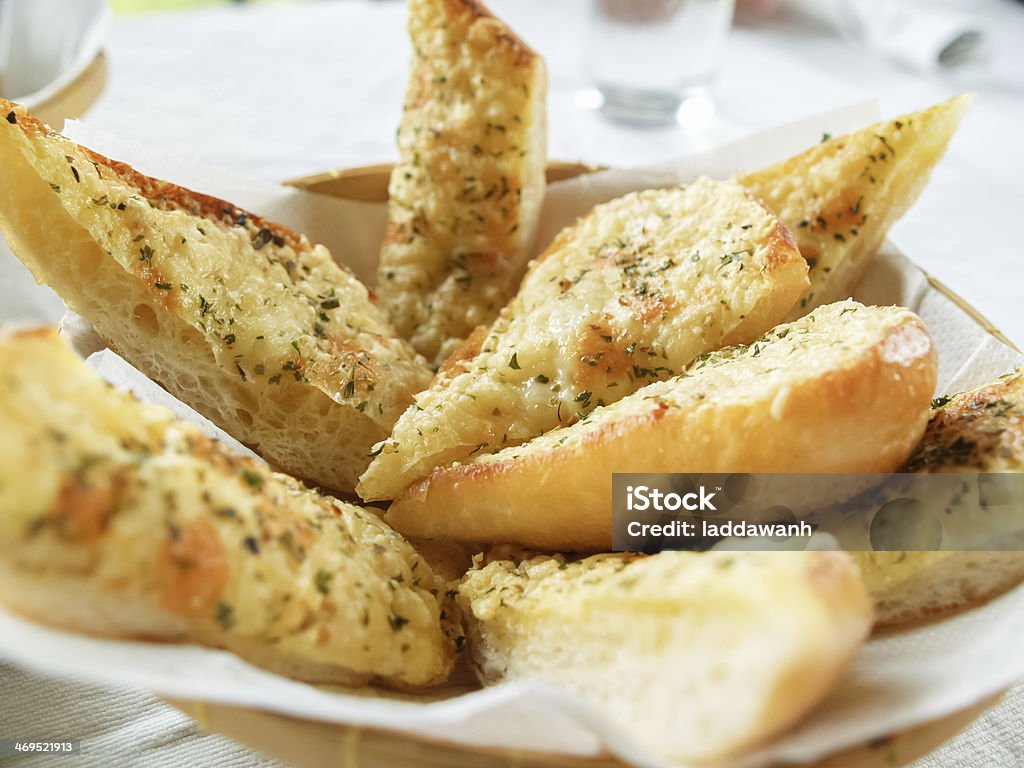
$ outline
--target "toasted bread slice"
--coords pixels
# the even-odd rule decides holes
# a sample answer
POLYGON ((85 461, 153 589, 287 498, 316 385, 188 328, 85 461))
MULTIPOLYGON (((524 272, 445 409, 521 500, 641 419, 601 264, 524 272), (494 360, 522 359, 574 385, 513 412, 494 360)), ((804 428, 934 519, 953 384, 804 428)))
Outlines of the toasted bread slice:
MULTIPOLYGON (((922 552, 854 552, 875 605, 879 624, 893 624, 930 617, 975 604, 1000 593, 1024 580, 1024 551, 946 551, 922 552)), ((937 402, 922 441, 904 467, 905 471, 920 473, 943 472, 1024 472, 1024 371, 1019 370, 992 383, 937 402)))
POLYGON ((425 362, 401 339, 356 278, 333 262, 326 248, 224 202, 141 175, 126 165, 106 159, 54 133, 17 106, 0 99, 0 226, 12 250, 40 281, 51 287, 128 361, 231 434, 289 472, 338 490, 350 491, 367 463, 371 446, 388 435, 395 420, 431 378, 425 362))
POLYGON ((454 659, 453 625, 441 619, 445 583, 404 539, 371 512, 320 495, 254 461, 238 457, 164 409, 142 403, 106 384, 77 358, 51 328, 0 334, 4 371, 0 381, 0 442, 6 450, 0 473, 0 600, 15 610, 43 622, 98 635, 198 642, 228 649, 257 664, 302 679, 356 684, 375 679, 402 686, 430 684, 446 678, 454 659))
POLYGON ((920 319, 907 309, 865 307, 849 301, 819 308, 807 317, 772 330, 755 343, 711 353, 680 375, 647 386, 611 406, 596 409, 584 420, 549 432, 521 446, 474 457, 471 462, 439 469, 411 486, 390 508, 386 518, 399 530, 415 536, 441 536, 488 543, 514 543, 549 551, 608 551, 612 542, 612 474, 618 472, 891 472, 912 452, 924 429, 937 374, 935 349, 920 319))
POLYGON ((652 556, 598 555, 570 564, 561 557, 539 557, 520 563, 499 560, 468 573, 457 594, 467 622, 468 650, 484 683, 533 678, 575 691, 596 705, 656 758, 686 765, 715 763, 735 756, 795 724, 833 689, 871 628, 871 606, 855 567, 843 552, 793 552, 695 553, 669 551, 652 556))
POLYGON ((937 106, 868 127, 845 136, 829 139, 797 156, 739 179, 744 186, 785 221, 795 234, 797 243, 809 266, 810 288, 795 306, 790 319, 800 316, 820 305, 847 298, 894 223, 910 208, 928 181, 932 169, 941 158, 971 100, 969 96, 961 96, 937 106))
POLYGON ((783 224, 734 183, 702 179, 688 187, 636 192, 600 206, 561 233, 533 266, 516 296, 489 331, 475 334, 443 369, 435 382, 402 417, 359 484, 359 492, 367 499, 390 498, 436 467, 522 443, 560 425, 573 423, 602 405, 613 403, 651 382, 677 374, 701 354, 728 344, 749 342, 780 321, 806 287, 806 267, 783 224))
POLYGON ((398 134, 400 160, 392 172, 389 189, 388 228, 380 259, 378 292, 400 332, 426 357, 439 363, 478 325, 490 324, 515 291, 530 254, 545 188, 546 144, 546 73, 543 60, 477 0, 409 0, 409 27, 414 53, 404 111, 398 134))

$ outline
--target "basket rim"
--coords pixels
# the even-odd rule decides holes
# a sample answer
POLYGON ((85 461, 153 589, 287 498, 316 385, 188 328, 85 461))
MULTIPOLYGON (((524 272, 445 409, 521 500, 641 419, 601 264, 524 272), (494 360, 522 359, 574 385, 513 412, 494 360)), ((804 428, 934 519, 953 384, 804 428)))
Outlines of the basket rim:
MULTIPOLYGON (((301 730, 305 737, 322 737, 321 749, 342 758, 343 765, 379 765, 383 768, 460 766, 467 768, 626 768, 627 764, 607 753, 585 756, 464 744, 446 740, 441 734, 434 738, 387 730, 301 719, 262 710, 163 697, 164 701, 193 719, 203 731, 219 733, 258 751, 291 764, 302 765, 298 760, 313 746, 303 738, 298 746, 294 737, 301 730)), ((951 713, 875 740, 851 746, 808 764, 805 768, 890 768, 908 765, 933 752, 1002 701, 1005 691, 1001 691, 951 713)), ((314 757, 312 765, 321 765, 314 757)))

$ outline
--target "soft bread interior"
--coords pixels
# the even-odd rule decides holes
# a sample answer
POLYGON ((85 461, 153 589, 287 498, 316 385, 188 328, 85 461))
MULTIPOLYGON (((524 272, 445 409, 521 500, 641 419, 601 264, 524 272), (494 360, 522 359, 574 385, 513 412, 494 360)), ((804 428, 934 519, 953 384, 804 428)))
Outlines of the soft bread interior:
POLYGON ((502 560, 470 572, 459 590, 459 600, 467 616, 471 657, 484 681, 539 679, 579 693, 596 704, 658 758, 690 764, 712 763, 732 757, 794 724, 832 689, 871 627, 870 604, 854 566, 843 553, 702 553, 665 552, 648 558, 603 554, 570 564, 559 558, 536 558, 517 564, 502 560))
POLYGON ((867 587, 875 604, 877 624, 892 625, 934 617, 977 604, 1003 592, 1024 580, 1024 552, 953 552, 851 552, 863 573, 867 587))
POLYGON ((429 379, 429 371, 408 345, 398 339, 359 281, 333 263, 325 249, 225 203, 145 177, 53 134, 19 108, 9 105, 11 119, 0 122, 0 153, 8 182, 0 193, 0 224, 13 250, 39 281, 49 285, 128 361, 238 439, 257 448, 267 459, 295 474, 342 491, 351 491, 376 442, 386 436, 394 420, 429 379))
MULTIPOLYGON (((1003 592, 1024 580, 1024 552, 1012 550, 1021 547, 1024 519, 1017 504, 986 508, 983 515, 1003 532, 993 544, 1004 551, 854 552, 875 605, 879 624, 895 624, 937 616, 976 604, 1003 592), (1018 534, 1011 533, 1015 521, 1018 534)), ((927 474, 968 472, 1017 473, 1024 471, 1024 370, 1016 370, 994 382, 936 401, 923 439, 903 468, 918 475, 916 483, 925 495, 928 491, 927 474)), ((951 510, 943 518, 943 528, 966 541, 979 541, 986 533, 974 518, 956 519, 960 508, 954 499, 941 498, 932 502, 933 508, 951 510)))

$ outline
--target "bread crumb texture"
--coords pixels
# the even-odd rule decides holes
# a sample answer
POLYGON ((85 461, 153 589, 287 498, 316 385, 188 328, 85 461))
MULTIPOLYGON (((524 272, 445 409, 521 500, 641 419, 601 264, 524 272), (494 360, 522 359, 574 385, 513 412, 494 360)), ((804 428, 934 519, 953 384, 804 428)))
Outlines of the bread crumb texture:
POLYGON ((518 39, 506 25, 473 0, 410 0, 408 7, 413 56, 403 114, 398 133, 399 162, 393 168, 389 188, 388 225, 380 260, 378 287, 380 299, 400 331, 425 356, 438 364, 477 326, 491 323, 516 289, 530 254, 545 188, 546 146, 546 72, 543 60, 518 39))
POLYGON ((334 262, 326 248, 225 202, 144 176, 127 165, 104 158, 52 132, 17 106, 0 100, 0 157, 7 182, 0 189, 0 225, 11 247, 39 281, 50 286, 126 360, 231 434, 289 472, 338 490, 351 491, 370 458, 371 447, 390 433, 390 427, 432 375, 422 359, 400 338, 358 279, 334 262))

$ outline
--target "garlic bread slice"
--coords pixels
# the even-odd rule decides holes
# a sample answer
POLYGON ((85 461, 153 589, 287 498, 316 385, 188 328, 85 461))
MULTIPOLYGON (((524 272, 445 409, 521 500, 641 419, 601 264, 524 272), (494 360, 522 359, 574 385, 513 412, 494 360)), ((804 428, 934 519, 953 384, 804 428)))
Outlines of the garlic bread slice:
POLYGON ((558 557, 538 557, 521 562, 496 561, 469 572, 457 592, 467 623, 467 648, 483 682, 537 679, 580 694, 623 728, 654 757, 675 764, 717 764, 740 754, 795 724, 831 692, 871 629, 871 606, 857 572, 845 552, 791 552, 695 553, 670 551, 651 556, 597 555, 574 563, 558 557))
POLYGON ((739 182, 786 222, 809 266, 810 287, 793 310, 791 320, 820 305, 846 299, 886 237, 888 230, 915 202, 950 141, 970 103, 970 96, 961 96, 931 108, 876 124, 841 137, 829 138, 804 153, 760 171, 743 176, 739 182))
POLYGON ((1018 369, 992 382, 963 393, 936 399, 924 437, 904 466, 903 472, 1024 472, 1024 369, 1018 369))
MULTIPOLYGON (((852 553, 859 564, 875 606, 879 624, 895 624, 934 616, 981 602, 1008 589, 1024 580, 1024 551, 887 551, 852 553)), ((1018 370, 986 385, 936 402, 922 441, 904 467, 904 471, 919 473, 981 472, 1024 473, 1024 370, 1018 370)))
POLYGON ((546 72, 543 60, 477 0, 409 0, 409 29, 414 51, 404 110, 398 133, 400 159, 392 171, 389 188, 388 227, 380 258, 378 293, 400 333, 421 353, 438 364, 478 325, 490 324, 515 291, 529 258, 545 188, 546 146, 546 72))
POLYGON ((784 225, 733 182, 719 182, 704 178, 687 187, 637 192, 601 205, 560 234, 532 266, 517 295, 488 330, 474 333, 401 419, 358 485, 363 499, 392 498, 411 482, 439 467, 522 443, 561 425, 571 424, 602 405, 614 403, 645 385, 677 374, 699 356, 724 345, 751 342, 782 319, 806 287, 806 266, 784 225))
POLYGON ((423 360, 395 332, 382 311, 371 302, 366 288, 347 270, 335 264, 326 248, 227 203, 143 175, 126 165, 100 156, 54 133, 16 105, 0 100, 0 226, 11 249, 40 282, 50 286, 130 363, 235 437, 287 471, 337 490, 350 491, 368 463, 371 447, 390 433, 391 426, 432 375, 423 360))
POLYGON ((411 545, 370 511, 317 494, 285 475, 273 473, 262 464, 235 455, 165 409, 143 403, 105 383, 73 354, 53 329, 0 332, 0 352, 5 362, 0 379, 0 545, 0 601, 18 612, 50 624, 97 635, 195 642, 225 648, 252 662, 288 676, 315 681, 360 684, 373 679, 404 687, 441 682, 453 665, 455 625, 444 617, 445 583, 411 545))
POLYGON ((487 543, 512 543, 549 551, 608 551, 612 542, 612 474, 618 472, 679 472, 724 473, 738 472, 865 473, 894 471, 913 450, 924 430, 937 375, 936 351, 921 320, 907 309, 868 307, 849 301, 821 307, 802 319, 774 329, 749 346, 737 346, 710 353, 679 375, 647 386, 612 405, 593 410, 584 421, 550 431, 518 447, 475 455, 471 461, 439 469, 411 486, 390 506, 386 519, 399 531, 414 536, 440 536, 487 543))

